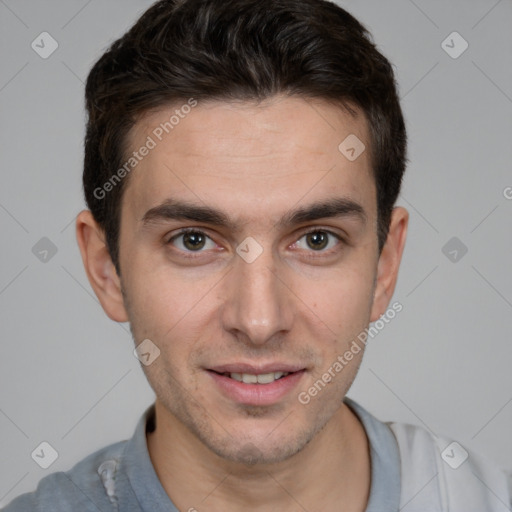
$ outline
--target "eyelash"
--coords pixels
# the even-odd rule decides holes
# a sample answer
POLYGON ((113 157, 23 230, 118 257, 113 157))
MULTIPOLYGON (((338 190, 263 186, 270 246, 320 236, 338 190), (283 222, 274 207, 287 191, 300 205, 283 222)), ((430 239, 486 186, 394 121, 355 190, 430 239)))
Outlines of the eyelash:
MULTIPOLYGON (((318 233, 325 233, 330 236, 335 238, 339 243, 343 243, 344 239, 339 235, 327 229, 317 228, 313 228, 301 234, 301 236, 294 242, 294 244, 309 234, 318 233)), ((205 232, 194 228, 183 228, 176 234, 171 237, 166 243, 166 245, 171 245, 173 241, 186 234, 190 233, 203 235, 213 241, 205 232)), ((181 253, 183 257, 192 259, 200 257, 200 256, 204 251, 201 250, 197 251, 184 251, 180 249, 176 249, 181 253)), ((329 255, 335 248, 330 248, 332 249, 317 251, 310 250, 306 252, 311 253, 310 257, 315 258, 323 255, 329 255), (316 253, 320 255, 320 256, 312 255, 316 253)))
POLYGON ((344 242, 343 238, 339 235, 327 229, 317 228, 312 228, 305 232, 299 237, 295 243, 310 234, 317 233, 324 233, 332 237, 338 242, 335 247, 327 250, 321 250, 319 251, 309 250, 306 252, 310 253, 310 258, 321 257, 324 255, 330 255, 335 251, 339 244, 344 242))
MULTIPOLYGON (((183 228, 176 234, 171 237, 166 243, 166 245, 172 245, 172 242, 181 236, 190 233, 203 235, 211 240, 211 238, 203 231, 199 229, 191 228, 183 228)), ((175 249, 180 252, 183 257, 191 259, 201 257, 201 254, 205 251, 184 251, 180 249, 175 249)))

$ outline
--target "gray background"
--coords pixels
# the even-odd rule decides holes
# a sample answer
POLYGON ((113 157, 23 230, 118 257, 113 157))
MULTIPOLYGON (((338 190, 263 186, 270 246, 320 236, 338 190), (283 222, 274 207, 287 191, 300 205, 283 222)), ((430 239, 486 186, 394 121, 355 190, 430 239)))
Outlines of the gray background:
MULTIPOLYGON (((371 341, 360 374, 349 394, 382 420, 395 420, 418 424, 455 439, 505 468, 512 469, 512 342, 512 271, 512 202, 504 193, 512 184, 512 3, 508 0, 414 1, 410 0, 340 1, 370 29, 380 47, 396 67, 410 139, 410 163, 399 203, 411 212, 410 230, 394 300, 401 301, 404 310, 371 341), (444 51, 440 43, 455 30, 469 43, 469 48, 455 60, 444 51), (456 262, 451 261, 441 250, 452 237, 460 239, 456 262), (469 250, 462 258, 461 243, 469 250)), ((3 339, 0 361, 0 505, 31 489, 49 472, 68 469, 81 458, 104 445, 131 436, 137 419, 154 397, 132 352, 133 344, 127 325, 111 322, 102 311, 86 279, 75 240, 73 219, 82 208, 81 177, 83 125, 83 83, 93 63, 112 40, 121 35, 152 2, 141 0, 0 0, 1 67, 0 74, 1 149, 0 230, 2 234, 0 276, 0 319, 3 339), (44 440, 57 450, 60 456, 48 470, 41 469, 29 455, 44 440), (58 40, 59 48, 47 59, 40 58, 30 44, 44 30, 58 40), (31 249, 45 236, 58 248, 42 262, 31 249)), ((447 40, 455 52, 462 47, 447 40)))

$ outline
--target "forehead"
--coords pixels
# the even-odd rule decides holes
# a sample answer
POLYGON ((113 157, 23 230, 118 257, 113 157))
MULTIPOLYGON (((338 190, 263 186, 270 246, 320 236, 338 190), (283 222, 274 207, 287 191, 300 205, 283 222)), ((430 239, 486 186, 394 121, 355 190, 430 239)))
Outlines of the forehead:
POLYGON ((146 210, 169 198, 186 199, 191 202, 220 208, 234 215, 244 212, 248 218, 277 215, 296 203, 340 196, 366 203, 365 209, 370 216, 376 207, 374 180, 371 170, 368 132, 365 117, 359 112, 353 115, 339 107, 323 101, 293 97, 275 97, 260 104, 252 102, 226 102, 216 101, 202 102, 191 108, 183 108, 186 102, 174 104, 146 114, 136 123, 128 139, 130 153, 146 146, 151 148, 140 160, 130 174, 123 202, 123 213, 133 216, 135 221, 140 221, 146 210))

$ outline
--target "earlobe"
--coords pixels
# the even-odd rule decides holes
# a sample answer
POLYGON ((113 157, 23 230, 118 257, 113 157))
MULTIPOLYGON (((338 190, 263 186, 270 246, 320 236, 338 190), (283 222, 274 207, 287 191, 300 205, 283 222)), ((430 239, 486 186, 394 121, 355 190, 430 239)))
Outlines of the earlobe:
POLYGON ((86 273, 90 283, 106 314, 113 320, 117 322, 127 322, 128 318, 124 304, 121 288, 121 283, 105 242, 105 236, 103 231, 94 219, 91 211, 85 210, 78 214, 76 221, 76 235, 86 273))
POLYGON ((393 210, 387 239, 379 258, 377 270, 376 283, 374 293, 374 297, 370 321, 374 322, 384 313, 390 302, 395 289, 400 264, 406 239, 409 215, 407 210, 402 207, 395 207, 393 210))

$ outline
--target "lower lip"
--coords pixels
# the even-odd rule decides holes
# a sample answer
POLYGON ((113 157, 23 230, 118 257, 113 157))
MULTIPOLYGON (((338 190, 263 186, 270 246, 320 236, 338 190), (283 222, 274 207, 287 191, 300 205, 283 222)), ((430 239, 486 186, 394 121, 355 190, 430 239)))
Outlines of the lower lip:
POLYGON ((294 389, 304 374, 304 369, 288 375, 268 384, 246 384, 212 371, 207 372, 216 384, 226 396, 235 401, 246 405, 261 406, 270 405, 274 404, 282 399, 294 389))

